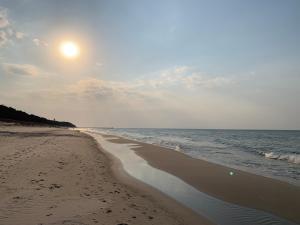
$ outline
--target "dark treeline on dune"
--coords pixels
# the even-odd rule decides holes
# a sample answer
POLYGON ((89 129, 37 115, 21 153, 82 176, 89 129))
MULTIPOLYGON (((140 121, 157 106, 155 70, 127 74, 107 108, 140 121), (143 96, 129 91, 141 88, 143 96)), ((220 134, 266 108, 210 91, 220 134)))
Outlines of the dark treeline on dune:
POLYGON ((11 107, 3 106, 5 105, 0 105, 0 121, 9 122, 14 122, 22 124, 31 125, 46 125, 50 126, 69 127, 76 127, 75 125, 69 122, 51 120, 41 117, 18 110, 15 109, 11 107))

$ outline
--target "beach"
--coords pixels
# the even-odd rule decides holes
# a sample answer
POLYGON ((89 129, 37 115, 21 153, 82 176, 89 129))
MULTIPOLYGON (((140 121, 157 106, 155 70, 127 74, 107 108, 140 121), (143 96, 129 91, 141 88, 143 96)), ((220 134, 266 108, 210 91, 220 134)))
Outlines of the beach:
MULTIPOLYGON (((300 187, 291 184, 262 176, 252 174, 194 158, 173 150, 154 145, 139 142, 115 136, 63 128, 19 126, 10 126, 6 125, 0 126, 0 193, 2 197, 0 201, 0 224, 6 225, 47 224, 174 224, 208 225, 229 223, 222 219, 223 213, 232 216, 226 208, 220 208, 216 204, 206 213, 198 213, 172 196, 172 188, 167 186, 170 176, 185 184, 183 187, 177 182, 172 184, 177 191, 186 192, 188 197, 194 198, 192 194, 188 192, 189 187, 223 202, 253 209, 261 210, 291 222, 278 224, 296 224, 300 222, 299 212, 300 204, 298 200, 300 196, 300 187), (148 169, 132 167, 134 170, 138 170, 142 177, 149 176, 159 177, 159 173, 151 170, 149 174, 149 168, 164 173, 162 184, 166 185, 167 193, 154 186, 155 179, 147 184, 147 180, 139 180, 126 171, 126 162, 122 162, 122 155, 128 148, 139 158, 145 161, 148 169), (119 149, 116 155, 112 155, 110 151, 114 146, 119 149), (214 212, 211 218, 210 212, 214 212)), ((128 163, 134 165, 136 160, 134 155, 130 155, 128 163)), ((204 208, 211 204, 204 199, 194 201, 205 201, 204 208)), ((248 218, 245 223, 238 220, 237 224, 247 224, 248 218)), ((236 211, 237 214, 248 213, 244 211, 236 211)))
POLYGON ((204 218, 181 206, 174 201, 151 189, 131 182, 126 183, 119 179, 112 170, 112 160, 101 149, 94 139, 87 135, 76 131, 62 128, 11 126, 0 126, 0 224, 6 225, 59 224, 101 224, 105 225, 132 224, 201 224, 205 225, 212 224, 204 218))

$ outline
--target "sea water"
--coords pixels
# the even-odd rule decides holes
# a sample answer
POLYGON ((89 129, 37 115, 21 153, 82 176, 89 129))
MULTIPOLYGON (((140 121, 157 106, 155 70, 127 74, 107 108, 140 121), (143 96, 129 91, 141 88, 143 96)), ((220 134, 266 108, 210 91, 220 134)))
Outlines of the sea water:
POLYGON ((300 131, 258 130, 241 130, 179 129, 122 128, 93 128, 94 131, 98 131, 102 133, 116 135, 141 142, 153 144, 169 148, 175 151, 179 151, 192 157, 201 159, 249 172, 289 182, 300 186, 300 131))

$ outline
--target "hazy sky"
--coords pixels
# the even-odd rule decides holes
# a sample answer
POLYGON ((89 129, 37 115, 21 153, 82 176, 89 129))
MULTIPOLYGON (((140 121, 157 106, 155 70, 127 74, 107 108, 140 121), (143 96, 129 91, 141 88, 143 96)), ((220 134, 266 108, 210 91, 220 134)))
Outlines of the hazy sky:
POLYGON ((148 0, 96 0, 0 0, 0 103, 50 118, 70 121, 80 126, 151 127, 207 128, 300 129, 300 0, 294 0, 225 0, 148 0), (61 42, 69 39, 79 45, 81 53, 79 57, 71 60, 64 57, 59 53, 58 47, 61 42))

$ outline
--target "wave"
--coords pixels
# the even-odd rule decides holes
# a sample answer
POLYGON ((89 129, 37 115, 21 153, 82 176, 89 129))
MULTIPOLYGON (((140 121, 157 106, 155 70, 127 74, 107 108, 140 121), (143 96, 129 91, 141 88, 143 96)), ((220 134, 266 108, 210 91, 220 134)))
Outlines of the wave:
POLYGON ((262 155, 263 155, 267 158, 275 160, 289 161, 288 162, 296 164, 300 164, 300 155, 298 154, 277 154, 273 152, 269 152, 267 153, 262 153, 262 155))
POLYGON ((175 148, 175 150, 181 152, 182 150, 180 145, 176 145, 175 148))

